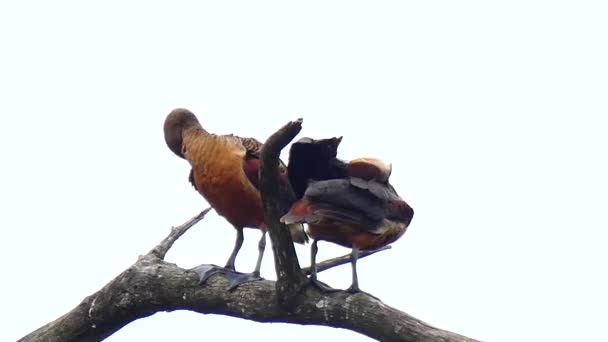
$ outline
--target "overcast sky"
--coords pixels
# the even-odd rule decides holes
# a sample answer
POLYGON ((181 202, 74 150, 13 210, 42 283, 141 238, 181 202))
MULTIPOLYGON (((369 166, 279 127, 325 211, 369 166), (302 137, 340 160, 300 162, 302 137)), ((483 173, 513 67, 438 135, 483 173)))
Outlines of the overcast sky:
MULTIPOLYGON (((375 156, 393 164, 392 183, 417 212, 408 232, 388 250, 358 263, 360 286, 386 303, 438 327, 487 341, 579 341, 608 339, 605 327, 608 282, 605 262, 608 258, 607 180, 608 4, 599 1, 439 1, 409 2, 312 1, 304 2, 129 2, 4 1, 0 3, 0 153, 2 160, 0 187, 3 274, 0 295, 3 319, 0 341, 14 340, 69 311, 87 296, 95 292, 165 237, 171 226, 181 224, 207 205, 188 183, 188 164, 169 151, 162 136, 163 119, 173 107, 189 107, 209 131, 255 137, 262 140, 290 119, 305 118, 301 135, 317 138, 343 135, 340 157, 375 156)), ((222 340, 289 341, 370 340, 362 335, 332 328, 258 323, 227 317, 173 311, 134 322, 110 337, 108 341, 203 340, 202 335, 224 336, 222 340)), ((224 264, 233 245, 234 230, 214 212, 175 243, 166 260, 187 268, 203 263, 224 264)), ((259 232, 248 229, 236 268, 247 272, 254 267, 259 232)), ((320 279, 335 287, 346 288, 350 283, 350 266, 320 273, 320 279)), ((345 254, 348 249, 320 242, 319 259, 345 254)), ((269 248, 261 272, 268 279, 276 278, 269 248)), ((296 247, 302 264, 308 265, 309 247, 296 247)))

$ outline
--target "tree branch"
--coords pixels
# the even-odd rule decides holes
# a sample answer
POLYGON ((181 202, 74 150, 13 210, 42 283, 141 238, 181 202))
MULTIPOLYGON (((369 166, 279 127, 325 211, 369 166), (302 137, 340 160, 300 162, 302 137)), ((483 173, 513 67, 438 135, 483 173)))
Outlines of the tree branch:
MULTIPOLYGON (((436 328, 363 293, 351 294, 343 291, 323 293, 313 286, 306 286, 308 281, 299 265, 288 230, 278 220, 279 214, 277 202, 278 158, 279 151, 300 131, 302 120, 289 123, 269 139, 262 153, 263 164, 261 182, 265 211, 273 244, 278 278, 277 282, 266 280, 244 283, 232 291, 227 291, 228 280, 219 272, 200 286, 198 275, 192 271, 184 269, 163 260, 167 252, 178 238, 203 218, 210 209, 205 210, 182 225, 171 230, 170 234, 147 254, 141 257, 131 266, 97 292, 87 297, 75 308, 66 314, 23 337, 20 342, 100 341, 137 319, 146 317, 161 311, 188 310, 206 314, 220 314, 260 322, 280 322, 307 325, 317 325, 348 329, 382 341, 476 341, 469 338, 447 331, 436 328), (286 299, 290 305, 285 305, 286 299)), ((323 270, 345 262, 342 257, 320 263, 323 270)))
POLYGON ((460 335, 436 328, 409 315, 361 293, 352 295, 345 292, 322 294, 309 288, 299 297, 296 310, 287 309, 278 302, 275 282, 266 280, 242 284, 233 291, 225 291, 229 281, 220 274, 213 276, 202 286, 198 284, 198 277, 195 273, 159 259, 149 252, 99 291, 87 297, 74 309, 58 319, 23 337, 19 342, 101 341, 134 320, 162 311, 188 310, 206 314, 219 314, 261 322, 277 322, 327 326, 348 329, 381 341, 476 341, 460 335))
POLYGON ((172 227, 171 233, 148 253, 157 257, 163 261, 169 249, 173 246, 174 242, 186 232, 189 228, 193 226, 205 217, 208 212, 213 208, 209 207, 198 214, 183 224, 177 227, 172 227))
MULTIPOLYGON (((342 256, 330 259, 317 263, 316 262, 317 272, 321 272, 350 262, 350 253, 342 256)), ((391 249, 392 246, 388 245, 374 250, 368 251, 360 251, 358 257, 359 260, 366 257, 385 250, 391 249)), ((311 271, 311 267, 306 267, 301 269, 306 275, 310 275, 311 271)))
POLYGON ((267 139, 262 148, 261 153, 260 182, 260 191, 262 200, 264 204, 264 214, 272 244, 274 258, 277 277, 277 289, 280 301, 284 303, 298 293, 308 281, 301 269, 298 260, 289 231, 283 223, 279 222, 281 214, 278 200, 279 196, 279 173, 278 169, 280 152, 300 131, 303 120, 299 119, 288 123, 267 139))

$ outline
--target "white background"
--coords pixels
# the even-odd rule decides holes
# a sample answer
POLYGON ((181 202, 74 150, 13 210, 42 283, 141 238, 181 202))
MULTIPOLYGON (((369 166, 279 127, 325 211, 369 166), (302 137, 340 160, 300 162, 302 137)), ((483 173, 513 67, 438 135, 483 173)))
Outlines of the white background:
MULTIPOLYGON (((387 251, 359 262, 360 286, 388 303, 431 324, 485 341, 579 341, 608 339, 605 329, 607 237, 606 124, 608 84, 607 5, 600 1, 443 1, 403 2, 317 1, 299 2, 118 2, 0 2, 0 215, 2 272, 0 298, 3 320, 0 341, 14 340, 67 312, 147 252, 168 233, 170 228, 187 220, 207 205, 187 182, 188 164, 168 151, 162 135, 163 119, 173 107, 190 108, 209 131, 265 138, 289 120, 304 117, 303 135, 318 138, 343 135, 340 157, 375 156, 393 164, 392 183, 417 212, 407 233, 387 251)), ((248 337, 253 341, 370 340, 362 335, 333 328, 257 323, 226 317, 173 311, 136 321, 110 337, 108 341, 205 340, 205 335, 230 341, 248 337)), ((178 241, 166 259, 186 268, 203 263, 224 264, 232 246, 235 231, 214 212, 178 241)), ((254 267, 259 232, 247 230, 236 268, 247 271, 254 267)), ((320 274, 321 280, 342 289, 350 285, 350 267, 345 266, 320 274)), ((321 242, 320 259, 348 253, 346 249, 321 242)), ((274 280, 271 253, 265 255, 262 274, 274 280)), ((296 247, 303 265, 308 265, 309 247, 296 247)))

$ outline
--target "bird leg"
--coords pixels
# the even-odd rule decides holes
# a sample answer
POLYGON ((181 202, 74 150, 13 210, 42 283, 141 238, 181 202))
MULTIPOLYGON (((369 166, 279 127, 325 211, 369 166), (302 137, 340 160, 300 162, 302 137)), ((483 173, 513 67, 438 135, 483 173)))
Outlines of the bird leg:
POLYGON ((318 240, 314 239, 311 245, 311 271, 310 278, 312 281, 316 281, 317 277, 316 256, 316 255, 318 251, 318 245, 317 247, 318 240))
POLYGON ((346 290, 346 292, 353 293, 363 293, 379 301, 381 301, 378 297, 374 296, 369 293, 360 290, 358 281, 358 277, 356 268, 356 264, 358 259, 359 251, 357 248, 353 247, 351 250, 350 258, 352 269, 352 283, 350 287, 346 290))
POLYGON ((258 244, 258 251, 259 253, 254 272, 253 273, 258 275, 259 277, 260 273, 261 265, 266 245, 266 232, 263 232, 258 244))
POLYGON ((351 286, 347 289, 347 292, 353 293, 358 292, 360 292, 356 267, 356 265, 358 257, 359 250, 357 248, 353 247, 351 250, 350 258, 352 269, 352 282, 351 286))
POLYGON ((230 291, 234 289, 241 284, 247 282, 255 281, 263 279, 260 274, 261 265, 266 245, 266 232, 262 231, 262 236, 258 243, 258 257, 256 263, 255 270, 251 273, 245 273, 235 272, 235 274, 229 276, 230 282, 228 289, 230 291))
POLYGON ((243 229, 242 227, 236 228, 235 226, 237 233, 237 234, 234 247, 232 252, 225 266, 225 268, 231 270, 231 271, 235 271, 235 263, 236 257, 242 246, 244 239, 243 229))
POLYGON ((199 284, 205 283, 210 276, 217 274, 223 274, 227 276, 232 273, 235 273, 235 260, 238 253, 243 243, 244 239, 243 232, 243 228, 239 228, 235 227, 237 231, 237 234, 234 247, 232 252, 226 264, 223 268, 219 266, 206 264, 200 265, 191 270, 198 274, 199 278, 199 284))
POLYGON ((318 245, 317 247, 318 240, 313 239, 311 246, 311 264, 310 269, 311 267, 310 280, 312 284, 313 284, 322 291, 327 292, 334 292, 339 290, 332 288, 326 284, 318 280, 317 276, 316 255, 318 251, 318 245))

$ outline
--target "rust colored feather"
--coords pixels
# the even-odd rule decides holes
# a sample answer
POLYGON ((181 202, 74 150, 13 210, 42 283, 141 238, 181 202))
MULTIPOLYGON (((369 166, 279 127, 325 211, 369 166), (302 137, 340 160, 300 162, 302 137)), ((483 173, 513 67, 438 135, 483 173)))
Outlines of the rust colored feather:
MULTIPOLYGON (((187 160, 192 168, 189 176, 189 180, 197 191, 203 196, 219 215, 223 217, 235 227, 246 227, 266 230, 260 193, 258 189, 259 183, 259 154, 263 144, 254 138, 240 137, 232 134, 218 135, 207 132, 200 124, 196 116, 186 109, 176 109, 167 116, 164 127, 165 139, 168 146, 175 154, 187 160)), ((289 188, 289 183, 282 182, 281 193, 281 202, 286 213, 295 199, 289 188)), ((289 226, 294 242, 305 243, 308 239, 301 224, 289 226)), ((280 167, 285 174, 286 166, 281 162, 280 167)))

